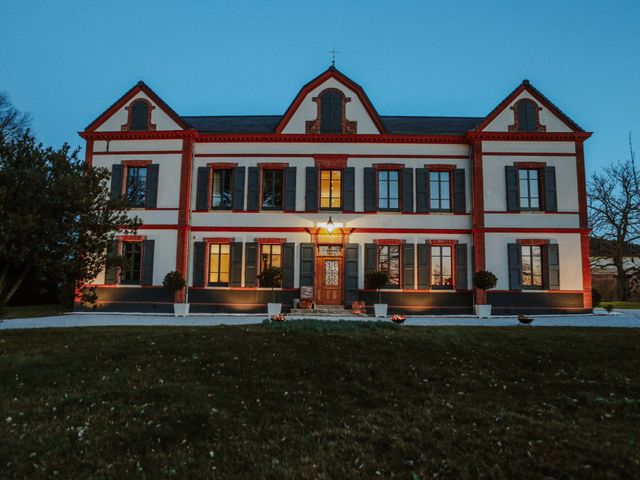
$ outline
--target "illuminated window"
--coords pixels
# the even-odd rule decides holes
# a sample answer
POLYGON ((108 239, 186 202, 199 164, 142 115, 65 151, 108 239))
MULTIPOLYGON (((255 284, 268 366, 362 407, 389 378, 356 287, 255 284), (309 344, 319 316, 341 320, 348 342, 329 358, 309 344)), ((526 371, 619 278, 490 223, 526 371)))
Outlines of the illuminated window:
POLYGON ((388 171, 378 171, 378 210, 399 210, 399 170, 390 170, 388 171))
POLYGON ((233 169, 212 169, 212 186, 211 209, 231 209, 232 205, 232 179, 233 169))
POLYGON ((452 261, 452 246, 431 246, 431 272, 432 280, 431 282, 432 288, 440 288, 444 289, 449 288, 453 288, 452 261))
POLYGON ((525 210, 536 210, 540 209, 539 188, 539 171, 536 169, 518 169, 519 181, 519 193, 520 209, 525 210))
POLYGON ((522 245, 521 248, 521 261, 522 283, 522 288, 541 289, 543 285, 542 264, 542 246, 522 245))
POLYGON ((320 191, 320 207, 323 209, 341 209, 341 203, 342 175, 342 170, 321 170, 320 191))
POLYGON ((129 207, 136 208, 145 207, 147 179, 147 167, 127 167, 126 172, 126 202, 129 207))
POLYGON ((209 285, 227 286, 229 283, 230 261, 230 244, 210 244, 209 249, 209 285))
POLYGON ((260 265, 261 271, 265 270, 272 267, 281 267, 281 250, 282 248, 280 244, 262 244, 260 254, 260 265))
POLYGON ((400 245, 380 245, 378 248, 378 263, 377 268, 378 270, 387 272, 388 276, 388 280, 387 287, 400 287, 400 245))
POLYGON ((451 211, 451 203, 450 194, 451 190, 450 177, 451 177, 450 172, 442 171, 429 172, 429 178, 430 206, 430 210, 435 211, 451 211))

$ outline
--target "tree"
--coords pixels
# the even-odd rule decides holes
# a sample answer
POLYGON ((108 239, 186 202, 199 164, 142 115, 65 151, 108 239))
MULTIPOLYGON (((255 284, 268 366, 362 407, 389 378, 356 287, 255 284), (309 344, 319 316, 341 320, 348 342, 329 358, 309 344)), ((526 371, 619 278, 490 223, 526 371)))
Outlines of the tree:
POLYGON ((629 255, 630 250, 640 238, 640 173, 637 168, 630 133, 629 138, 630 158, 624 161, 620 161, 603 169, 601 173, 594 173, 588 183, 588 197, 589 219, 593 237, 601 248, 603 244, 608 247, 606 252, 598 252, 610 261, 598 260, 598 267, 602 268, 613 266, 616 270, 616 293, 619 300, 627 300, 630 295, 630 284, 632 280, 640 275, 640 265, 633 262, 625 262, 625 256, 629 255))
POLYGON ((35 138, 26 132, 21 138, 0 142, 0 253, 0 306, 5 305, 26 279, 43 277, 54 279, 61 288, 66 303, 72 301, 74 293, 97 275, 105 264, 107 244, 114 237, 117 230, 132 231, 139 225, 139 220, 128 216, 123 202, 111 200, 108 183, 110 175, 108 169, 88 167, 66 143, 58 150, 35 143, 35 138))
POLYGON ((18 139, 27 132, 31 122, 30 114, 21 112, 14 107, 7 93, 0 92, 0 142, 4 140, 6 142, 18 139))

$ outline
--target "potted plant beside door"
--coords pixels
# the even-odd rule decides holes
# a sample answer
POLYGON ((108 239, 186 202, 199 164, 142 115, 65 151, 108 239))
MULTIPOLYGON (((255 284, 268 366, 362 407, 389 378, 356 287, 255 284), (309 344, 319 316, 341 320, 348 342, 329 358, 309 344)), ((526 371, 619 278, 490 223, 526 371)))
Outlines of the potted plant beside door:
POLYGON ((267 304, 267 308, 269 317, 275 316, 281 314, 282 303, 275 303, 275 288, 281 287, 282 283, 282 269, 278 267, 268 267, 270 268, 263 269, 259 276, 259 286, 265 288, 271 288, 272 302, 267 304))
POLYGON ((185 280, 181 273, 176 271, 172 271, 167 273, 163 281, 164 288, 171 292, 174 302, 173 304, 174 308, 174 314, 177 318, 179 316, 186 317, 189 313, 189 304, 180 302, 182 300, 182 292, 186 284, 185 280))
POLYGON ((374 313, 375 317, 386 317, 387 315, 388 305, 381 302, 381 289, 387 285, 389 277, 387 272, 377 270, 368 272, 365 275, 365 284, 367 289, 376 290, 378 294, 378 304, 374 304, 374 313))
MULTIPOLYGON (((486 271, 477 271, 473 277, 473 283, 474 287, 484 292, 486 298, 486 290, 496 287, 497 281, 497 277, 492 272, 486 271)), ((480 318, 491 318, 491 304, 475 304, 474 309, 476 315, 480 318)))

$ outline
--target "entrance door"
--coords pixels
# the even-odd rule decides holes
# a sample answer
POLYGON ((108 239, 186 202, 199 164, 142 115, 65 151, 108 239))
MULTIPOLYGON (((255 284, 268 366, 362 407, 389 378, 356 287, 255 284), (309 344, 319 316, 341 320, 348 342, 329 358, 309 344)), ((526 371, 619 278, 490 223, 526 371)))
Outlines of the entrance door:
POLYGON ((316 289, 317 287, 316 303, 320 305, 338 305, 342 304, 343 277, 342 248, 339 246, 331 246, 329 249, 321 245, 318 250, 317 265, 316 289))

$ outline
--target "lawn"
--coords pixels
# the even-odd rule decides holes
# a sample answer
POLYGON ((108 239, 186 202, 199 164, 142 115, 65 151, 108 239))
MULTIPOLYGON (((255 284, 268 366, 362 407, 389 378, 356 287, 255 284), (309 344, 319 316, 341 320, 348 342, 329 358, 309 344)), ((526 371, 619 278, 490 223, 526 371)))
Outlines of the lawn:
POLYGON ((640 309, 640 302, 636 301, 602 301, 599 307, 604 308, 604 306, 608 304, 612 305, 616 309, 640 309))
POLYGON ((0 478, 69 478, 372 479, 376 478, 419 479, 640 479, 640 331, 634 329, 504 328, 449 327, 420 328, 341 323, 326 326, 315 322, 240 327, 56 329, 0 332, 0 478))
POLYGON ((4 308, 4 310, 0 311, 0 320, 19 318, 52 316, 60 315, 71 310, 69 308, 58 304, 51 305, 39 305, 17 306, 9 306, 4 308))

